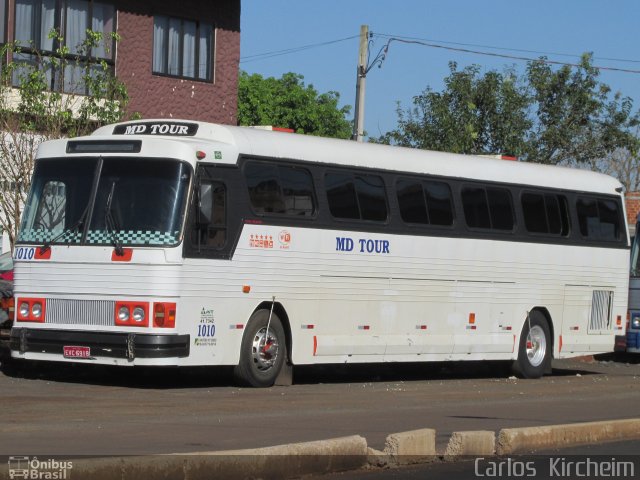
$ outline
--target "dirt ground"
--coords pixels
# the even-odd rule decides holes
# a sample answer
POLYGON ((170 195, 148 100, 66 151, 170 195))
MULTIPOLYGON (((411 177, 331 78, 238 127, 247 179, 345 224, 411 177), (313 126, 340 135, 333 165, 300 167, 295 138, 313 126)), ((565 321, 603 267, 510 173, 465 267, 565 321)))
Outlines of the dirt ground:
POLYGON ((0 376, 0 455, 113 455, 170 453, 250 448, 358 434, 364 436, 372 447, 382 449, 387 434, 421 428, 436 428, 438 447, 443 447, 453 430, 497 430, 501 428, 640 417, 640 355, 611 354, 590 358, 554 361, 554 374, 538 380, 523 380, 512 377, 500 363, 400 364, 309 367, 294 369, 294 386, 263 389, 248 389, 235 387, 228 368, 170 369, 136 369, 60 364, 35 365, 3 361, 0 376))

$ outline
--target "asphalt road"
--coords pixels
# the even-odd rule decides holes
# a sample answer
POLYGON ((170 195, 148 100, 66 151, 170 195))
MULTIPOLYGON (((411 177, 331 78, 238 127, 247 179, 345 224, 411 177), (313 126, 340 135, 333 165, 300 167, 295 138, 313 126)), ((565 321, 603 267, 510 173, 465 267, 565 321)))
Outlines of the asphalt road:
POLYGON ((501 428, 640 417, 640 356, 605 357, 598 361, 555 361, 553 375, 537 380, 510 379, 497 365, 457 363, 453 364, 388 365, 299 368, 294 373, 294 386, 265 389, 247 389, 233 386, 229 371, 221 368, 181 370, 129 369, 51 364, 44 367, 10 363, 4 364, 0 376, 0 455, 117 455, 171 453, 249 448, 325 439, 357 434, 364 436, 372 447, 382 450, 387 434, 421 428, 436 428, 438 448, 444 448, 451 432, 463 430, 497 430, 501 428))

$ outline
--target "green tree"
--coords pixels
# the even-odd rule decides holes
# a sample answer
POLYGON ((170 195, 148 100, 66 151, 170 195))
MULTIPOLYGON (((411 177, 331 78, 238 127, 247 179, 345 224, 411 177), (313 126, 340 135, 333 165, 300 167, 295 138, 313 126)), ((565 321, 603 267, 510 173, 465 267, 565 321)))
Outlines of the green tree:
POLYGON ((47 140, 88 134, 99 126, 121 120, 125 115, 128 99, 126 88, 113 74, 111 68, 104 62, 90 61, 89 52, 103 41, 109 46, 114 37, 104 38, 102 34, 88 30, 85 41, 75 49, 77 53, 72 55, 55 30, 49 34, 60 47, 51 55, 42 55, 32 46, 31 51, 36 53, 36 64, 13 61, 22 51, 18 44, 5 44, 0 51, 0 58, 7 60, 0 68, 0 230, 7 232, 12 247, 16 237, 21 213, 30 185, 36 151, 40 143, 47 140), (75 76, 71 79, 70 72, 75 72, 75 76))
POLYGON ((272 77, 265 78, 257 73, 251 75, 243 71, 239 78, 238 109, 238 125, 269 125, 292 129, 298 133, 347 139, 352 135, 351 122, 346 118, 350 111, 350 106, 338 107, 340 97, 337 92, 318 93, 312 85, 304 85, 303 76, 295 73, 286 73, 279 79, 272 77))
POLYGON ((577 165, 589 168, 598 165, 604 170, 602 160, 619 157, 620 151, 625 151, 632 157, 637 157, 638 137, 633 133, 639 122, 639 113, 632 113, 633 105, 631 99, 618 93, 613 94, 608 86, 598 80, 599 72, 592 64, 591 55, 584 55, 577 67, 564 66, 554 69, 543 59, 529 63, 525 74, 518 76, 511 68, 502 72, 490 71, 480 75, 480 66, 474 65, 458 71, 455 63, 450 63, 450 72, 442 92, 436 92, 429 88, 413 99, 413 107, 406 110, 398 107, 398 127, 374 141, 413 147, 460 153, 506 153, 516 155, 523 160, 551 164, 577 165))
POLYGON ((633 133, 634 127, 638 125, 638 114, 632 114, 632 100, 617 93, 612 95, 610 87, 598 80, 599 72, 592 64, 592 55, 584 54, 578 67, 563 66, 556 71, 542 59, 528 64, 526 75, 532 102, 534 125, 529 133, 528 146, 526 158, 532 161, 549 164, 587 164, 610 156, 618 149, 629 149, 632 153, 637 151, 637 138, 633 133))
POLYGON ((472 154, 505 153, 520 155, 525 151, 526 145, 525 137, 532 124, 527 114, 528 98, 525 89, 513 71, 504 72, 490 71, 481 76, 479 65, 472 65, 458 71, 456 63, 451 62, 449 76, 444 80, 445 88, 441 93, 428 88, 413 100, 413 107, 404 111, 398 106, 398 127, 375 141, 417 148, 472 154))

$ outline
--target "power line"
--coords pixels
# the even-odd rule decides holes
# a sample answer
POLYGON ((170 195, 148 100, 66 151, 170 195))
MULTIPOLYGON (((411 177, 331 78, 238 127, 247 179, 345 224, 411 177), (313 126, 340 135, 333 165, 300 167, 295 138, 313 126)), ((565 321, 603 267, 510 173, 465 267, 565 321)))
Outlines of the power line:
MULTIPOLYGON (((515 52, 530 53, 541 55, 547 55, 554 56, 579 58, 582 55, 571 54, 567 53, 551 52, 524 49, 520 49, 478 44, 464 43, 430 39, 415 37, 380 33, 376 33, 375 36, 388 39, 392 38, 408 40, 414 40, 427 42, 437 44, 454 45, 466 47, 472 47, 515 52)), ((597 57, 593 56, 594 60, 611 61, 619 62, 640 64, 640 60, 627 59, 604 57, 597 57)))
MULTIPOLYGON (((423 39, 417 37, 399 36, 381 33, 371 33, 372 36, 386 39, 387 43, 382 50, 387 50, 393 41, 458 52, 520 61, 533 62, 539 61, 549 64, 580 67, 580 63, 558 61, 545 58, 539 58, 484 51, 480 50, 461 47, 473 47, 516 52, 569 57, 579 57, 579 55, 563 53, 510 48, 484 45, 423 39), (456 47, 449 45, 458 45, 456 47)), ((354 35, 343 38, 279 50, 244 56, 240 58, 240 63, 247 63, 300 52, 311 49, 318 48, 351 40, 359 37, 359 35, 354 35)), ((605 66, 593 66, 600 70, 628 73, 640 74, 640 70, 605 66)), ((640 60, 599 57, 594 57, 595 60, 612 61, 640 64, 640 60)))
MULTIPOLYGON (((551 60, 544 58, 537 58, 503 54, 474 50, 466 48, 454 47, 417 40, 411 40, 398 37, 389 37, 383 49, 388 50, 390 44, 394 41, 407 44, 415 44, 432 48, 436 48, 478 55, 481 55, 530 62, 540 62, 557 65, 564 65, 574 67, 580 67, 581 65, 577 63, 565 62, 551 60)), ((600 66, 593 66, 600 70, 614 71, 628 73, 640 74, 640 70, 600 66)), ((375 32, 373 35, 376 36, 375 32)))
POLYGON ((275 51, 267 52, 241 57, 240 63, 247 63, 260 60, 294 53, 320 47, 334 44, 354 39, 359 37, 359 34, 334 40, 311 44, 275 51))

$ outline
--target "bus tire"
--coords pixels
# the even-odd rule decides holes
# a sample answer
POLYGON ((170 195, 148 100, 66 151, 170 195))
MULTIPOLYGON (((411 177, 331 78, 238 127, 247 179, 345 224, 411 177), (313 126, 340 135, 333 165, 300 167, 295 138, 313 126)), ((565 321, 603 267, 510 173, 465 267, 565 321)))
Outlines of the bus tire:
POLYGON ((244 386, 257 387, 268 387, 273 385, 286 359, 286 337, 279 317, 273 312, 269 325, 270 310, 258 310, 250 317, 242 339, 239 363, 234 370, 234 375, 238 383, 244 386), (266 335, 268 325, 268 336, 266 335))
POLYGON ((552 346, 549 326, 547 321, 543 314, 533 310, 529 315, 529 319, 525 321, 522 331, 519 344, 517 360, 513 362, 512 369, 513 373, 521 378, 540 378, 550 369, 551 363, 551 352, 552 346))

